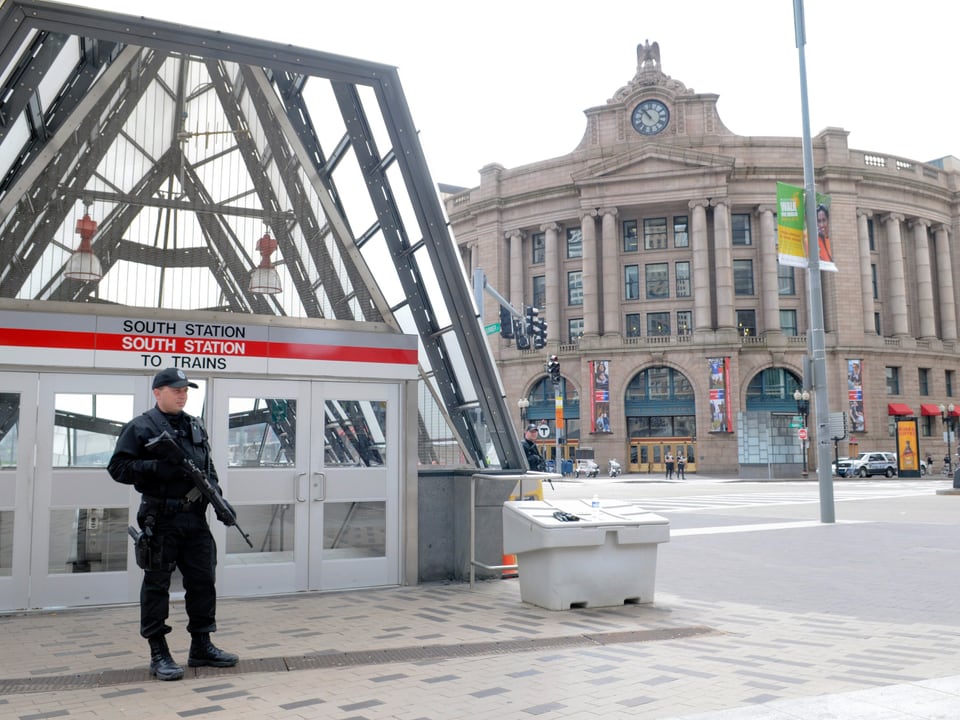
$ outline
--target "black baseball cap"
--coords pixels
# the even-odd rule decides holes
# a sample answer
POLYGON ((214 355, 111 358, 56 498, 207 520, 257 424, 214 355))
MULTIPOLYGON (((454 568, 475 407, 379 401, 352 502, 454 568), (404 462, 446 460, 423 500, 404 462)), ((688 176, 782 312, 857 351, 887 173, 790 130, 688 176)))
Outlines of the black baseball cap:
POLYGON ((526 428, 525 432, 536 431, 538 431, 538 428, 536 424, 535 424, 530 423, 526 428))
POLYGON ((198 384, 189 381, 187 377, 183 371, 176 368, 168 368, 155 375, 152 385, 153 390, 166 386, 177 388, 186 387, 198 388, 198 384))

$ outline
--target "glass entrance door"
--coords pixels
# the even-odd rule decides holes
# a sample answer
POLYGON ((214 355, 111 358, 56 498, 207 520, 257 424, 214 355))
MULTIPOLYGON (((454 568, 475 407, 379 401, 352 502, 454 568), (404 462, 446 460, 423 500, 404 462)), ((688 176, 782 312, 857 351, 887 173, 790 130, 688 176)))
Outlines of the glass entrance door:
POLYGON ((0 609, 23 609, 28 607, 29 596, 30 518, 30 482, 33 462, 36 425, 34 420, 37 394, 37 374, 0 373, 0 609))
POLYGON ((106 470, 122 425, 148 407, 143 389, 144 379, 131 377, 62 374, 38 376, 37 425, 45 430, 37 433, 31 540, 30 607, 75 606, 133 601, 137 598, 139 579, 126 526, 134 522, 136 503, 133 488, 114 482, 106 470))
POLYGON ((399 583, 399 458, 398 385, 296 381, 217 380, 213 382, 213 420, 209 425, 215 462, 225 494, 237 512, 239 524, 255 546, 250 549, 236 530, 214 523, 214 532, 221 550, 220 588, 223 594, 240 595, 392 585, 399 583))

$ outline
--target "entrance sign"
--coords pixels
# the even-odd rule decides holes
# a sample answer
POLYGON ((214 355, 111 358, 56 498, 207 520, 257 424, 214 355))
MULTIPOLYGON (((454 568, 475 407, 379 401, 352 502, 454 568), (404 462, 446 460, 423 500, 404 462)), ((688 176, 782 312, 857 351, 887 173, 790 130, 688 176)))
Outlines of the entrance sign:
POLYGON ((207 314, 205 320, 173 316, 163 319, 128 316, 95 316, 70 313, 47 313, 0 310, 0 363, 10 365, 128 369, 154 372, 166 367, 181 368, 189 373, 208 372, 301 375, 308 376, 327 375, 383 379, 416 379, 418 356, 416 335, 344 329, 341 322, 318 321, 314 328, 299 320, 294 327, 273 322, 261 325, 219 321, 225 314, 207 314))

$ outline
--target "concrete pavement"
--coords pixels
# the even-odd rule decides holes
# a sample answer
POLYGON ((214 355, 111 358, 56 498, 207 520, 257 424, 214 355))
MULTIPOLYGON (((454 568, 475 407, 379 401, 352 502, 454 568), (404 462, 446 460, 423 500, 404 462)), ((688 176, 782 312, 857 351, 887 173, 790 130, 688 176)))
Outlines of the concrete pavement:
MULTIPOLYGON (((923 481, 901 496, 870 495, 838 503, 836 524, 818 524, 815 503, 757 504, 670 512, 672 540, 660 547, 654 604, 550 611, 522 602, 517 579, 377 590, 220 600, 217 644, 243 657, 238 668, 188 670, 184 681, 164 683, 148 678, 146 644, 137 636, 138 608, 128 606, 0 616, 0 717, 21 720, 52 718, 355 718, 674 718, 686 720, 932 719, 960 717, 960 599, 956 580, 960 566, 960 497, 936 495, 937 482, 923 481)), ((170 644, 176 658, 185 662, 188 643, 182 604, 176 603, 170 644)))

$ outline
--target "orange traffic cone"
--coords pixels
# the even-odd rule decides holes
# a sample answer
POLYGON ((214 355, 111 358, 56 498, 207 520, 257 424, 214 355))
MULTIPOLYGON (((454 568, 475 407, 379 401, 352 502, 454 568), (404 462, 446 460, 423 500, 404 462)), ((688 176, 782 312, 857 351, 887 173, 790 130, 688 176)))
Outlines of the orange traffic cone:
MULTIPOLYGON (((517 560, 516 555, 511 554, 511 555, 504 554, 502 557, 502 565, 517 565, 517 560)), ((518 577, 518 569, 516 568, 505 568, 502 572, 502 578, 514 578, 518 577)))

